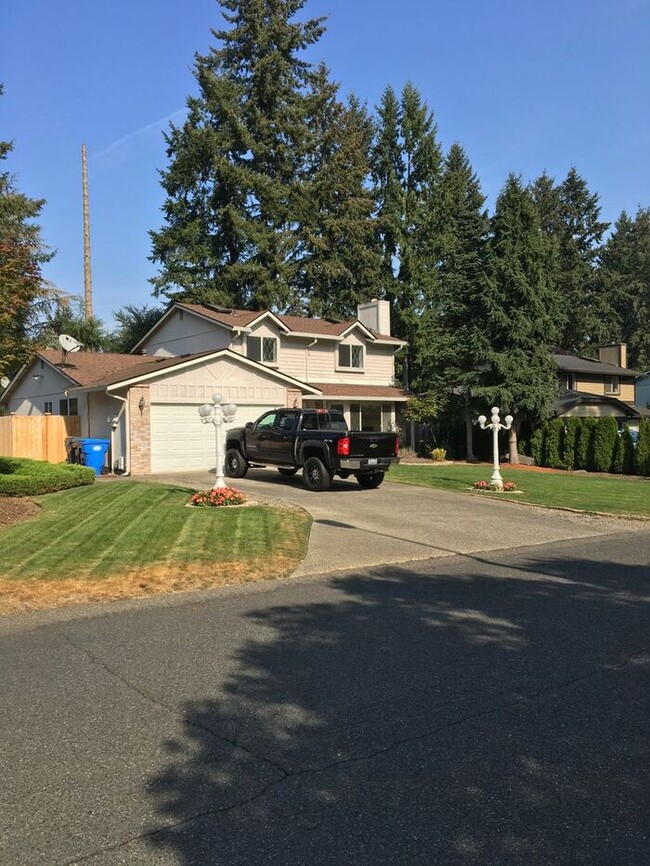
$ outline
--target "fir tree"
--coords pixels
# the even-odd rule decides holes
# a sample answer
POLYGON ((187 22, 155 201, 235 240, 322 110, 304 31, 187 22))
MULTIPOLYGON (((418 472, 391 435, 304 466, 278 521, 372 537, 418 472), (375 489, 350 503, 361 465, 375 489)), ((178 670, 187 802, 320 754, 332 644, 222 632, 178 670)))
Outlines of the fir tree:
POLYGON ((220 44, 206 55, 195 55, 195 73, 200 95, 187 99, 188 115, 182 127, 172 126, 166 137, 169 163, 161 178, 167 196, 163 209, 167 225, 152 234, 152 261, 160 263, 162 272, 153 280, 155 295, 248 307, 269 307, 282 310, 294 307, 299 266, 298 205, 305 195, 306 160, 314 148, 312 118, 317 72, 300 55, 323 34, 323 19, 293 20, 306 0, 219 0, 229 29, 211 31, 220 44))
MULTIPOLYGON (((48 289, 42 277, 41 266, 52 258, 53 253, 49 252, 42 241, 40 228, 35 221, 41 213, 44 201, 30 198, 19 191, 14 178, 10 172, 3 170, 0 174, 0 374, 4 376, 15 373, 28 356, 31 348, 31 331, 41 304, 48 295, 48 289)), ((12 142, 0 141, 0 161, 6 160, 13 148, 12 142)), ((0 95, 4 91, 0 85, 0 95)))
POLYGON ((437 197, 435 221, 433 233, 437 241, 437 277, 439 286, 438 315, 438 343, 422 355, 422 379, 435 385, 435 391, 445 396, 450 409, 465 421, 467 458, 473 458, 471 417, 479 414, 482 407, 477 404, 473 395, 479 380, 479 367, 486 357, 488 343, 479 300, 484 287, 489 223, 479 182, 462 147, 453 143, 445 160, 437 197))
POLYGON ((624 211, 617 221, 613 232, 602 251, 599 277, 602 294, 608 298, 608 306, 612 313, 606 321, 607 325, 603 335, 603 342, 623 341, 628 345, 628 366, 643 370, 650 367, 650 262, 650 208, 638 210, 633 220, 624 211))
POLYGON ((609 224, 601 221, 598 195, 590 193, 585 181, 577 172, 575 168, 571 168, 564 180, 557 186, 545 173, 530 187, 540 218, 541 227, 548 241, 546 263, 547 272, 562 301, 562 314, 561 329, 557 339, 558 348, 570 353, 581 352, 601 339, 602 303, 598 296, 598 284, 596 278, 596 266, 603 235, 609 224))
POLYGON ((558 300, 547 273, 546 264, 547 243, 540 229, 539 216, 530 193, 523 187, 519 178, 511 175, 498 198, 492 224, 488 276, 481 300, 484 325, 489 341, 484 368, 481 372, 481 385, 475 392, 489 406, 498 405, 504 411, 508 411, 516 418, 509 435, 510 462, 518 462, 517 434, 524 417, 535 423, 549 416, 557 393, 557 369, 550 354, 557 336, 558 300))

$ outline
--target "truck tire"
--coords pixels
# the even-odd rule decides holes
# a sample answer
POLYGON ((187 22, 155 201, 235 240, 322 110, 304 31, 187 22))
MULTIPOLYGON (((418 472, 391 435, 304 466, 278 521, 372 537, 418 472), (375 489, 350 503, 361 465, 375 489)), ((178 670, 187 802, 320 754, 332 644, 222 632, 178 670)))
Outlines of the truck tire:
POLYGON ((226 452, 225 463, 225 475, 230 478, 242 478, 247 474, 248 468, 246 461, 240 451, 236 448, 231 448, 226 452))
POLYGON ((384 479, 385 473, 380 471, 369 474, 357 475, 357 481, 362 489, 374 489, 379 487, 382 483, 384 479))
POLYGON ((296 474, 299 468, 296 467, 278 467, 279 473, 284 476, 292 476, 296 474))
POLYGON ((303 482, 305 487, 309 490, 318 492, 327 490, 330 486, 332 477, 329 471, 322 461, 316 457, 310 457, 305 462, 303 469, 303 482))

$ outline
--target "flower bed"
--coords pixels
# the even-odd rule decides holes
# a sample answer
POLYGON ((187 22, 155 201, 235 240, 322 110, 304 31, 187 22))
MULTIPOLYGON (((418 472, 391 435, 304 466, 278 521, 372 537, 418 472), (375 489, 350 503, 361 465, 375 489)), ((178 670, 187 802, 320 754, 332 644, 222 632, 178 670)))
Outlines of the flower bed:
POLYGON ((189 504, 195 507, 220 507, 241 505, 246 502, 246 497, 244 493, 232 487, 223 487, 214 489, 207 491, 198 491, 191 496, 189 504))
POLYGON ((508 481, 504 482, 502 487, 497 484, 487 481, 482 480, 474 483, 472 489, 479 491, 496 492, 517 492, 517 486, 514 482, 508 481))

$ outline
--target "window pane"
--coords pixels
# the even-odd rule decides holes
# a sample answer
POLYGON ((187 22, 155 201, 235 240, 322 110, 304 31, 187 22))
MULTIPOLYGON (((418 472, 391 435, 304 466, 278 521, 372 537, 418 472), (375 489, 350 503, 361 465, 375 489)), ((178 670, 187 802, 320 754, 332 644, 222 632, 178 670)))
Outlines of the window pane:
POLYGON ((78 403, 77 398, 71 398, 69 401, 69 415, 78 415, 78 403))
POLYGON ((257 428, 263 428, 275 426, 277 414, 276 412, 270 412, 259 420, 257 424, 257 428))
POLYGON ((247 357, 253 360, 261 361, 261 338, 248 336, 247 339, 247 357))
POLYGON ((67 399, 61 399, 59 402, 59 414, 63 416, 68 416, 68 403, 67 399))
POLYGON ((351 366, 355 368, 362 368, 363 364, 363 350, 361 346, 351 346, 351 366))
POLYGON ((268 363, 275 363, 277 358, 277 339, 265 337, 262 340, 262 346, 263 354, 262 361, 268 363))
POLYGON ((52 402, 45 402, 44 407, 44 412, 47 413, 51 414, 52 412, 52 402))
POLYGON ((346 345, 339 345, 339 366, 344 367, 350 367, 350 346, 346 345))
POLYGON ((360 404, 350 404, 350 428, 357 431, 361 429, 361 409, 360 404))

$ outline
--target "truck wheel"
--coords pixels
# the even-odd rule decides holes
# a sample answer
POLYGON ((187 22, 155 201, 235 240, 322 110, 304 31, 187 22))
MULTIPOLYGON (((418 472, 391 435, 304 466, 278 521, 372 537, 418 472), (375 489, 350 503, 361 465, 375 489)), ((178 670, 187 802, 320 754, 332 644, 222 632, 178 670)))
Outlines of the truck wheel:
POLYGON ((327 490, 330 486, 331 482, 331 474, 322 461, 316 457, 311 457, 306 460, 303 469, 303 478, 304 486, 309 490, 318 492, 327 490))
POLYGON ((278 467, 279 473, 284 476, 291 476, 295 475, 298 470, 298 467, 278 467))
POLYGON ((370 474, 357 475, 357 481, 362 489, 374 489, 379 487, 383 483, 385 473, 380 471, 370 474))
POLYGON ((242 478, 247 474, 248 466, 241 452, 236 448, 232 448, 227 451, 225 459, 225 476, 232 478, 242 478))

